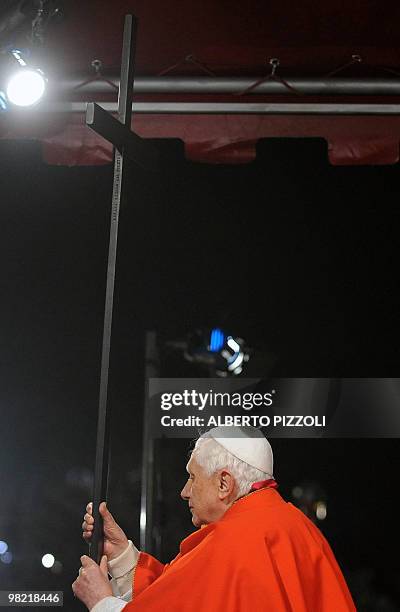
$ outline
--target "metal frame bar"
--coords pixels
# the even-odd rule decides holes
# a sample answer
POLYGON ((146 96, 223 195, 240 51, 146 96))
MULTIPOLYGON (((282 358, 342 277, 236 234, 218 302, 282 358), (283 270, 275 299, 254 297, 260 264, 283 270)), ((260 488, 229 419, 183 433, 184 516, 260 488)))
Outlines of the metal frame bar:
MULTIPOLYGON (((307 104, 293 103, 235 103, 167 102, 134 102, 131 110, 136 114, 257 114, 314 115, 400 115, 400 104, 323 103, 311 103, 307 104)), ((37 111, 61 113, 83 113, 86 109, 86 102, 74 102, 67 104, 49 104, 38 107, 37 111)), ((112 102, 101 102, 101 108, 112 113, 117 112, 117 104, 112 102)))
MULTIPOLYGON (((236 94, 246 90, 259 81, 260 77, 194 77, 170 76, 154 77, 135 77, 135 94, 236 94)), ((393 76, 389 78, 285 78, 285 82, 292 88, 301 94, 316 95, 354 95, 387 96, 400 95, 400 78, 393 76)), ((111 83, 117 88, 119 81, 119 77, 111 76, 104 80, 100 78, 80 80, 75 78, 66 79, 59 82, 58 89, 66 94, 78 89, 81 94, 89 93, 106 94, 113 91, 111 83)), ((246 94, 251 96, 264 95, 294 95, 283 82, 277 79, 268 79, 246 94)))
POLYGON ((154 489, 154 440, 151 436, 149 427, 150 419, 150 402, 148 388, 148 382, 150 378, 155 378, 160 375, 159 368, 159 352, 157 344, 157 336, 155 331, 147 331, 145 337, 145 392, 143 422, 142 463, 141 496, 140 525, 140 549, 154 554, 154 541, 153 532, 155 527, 153 523, 154 489))

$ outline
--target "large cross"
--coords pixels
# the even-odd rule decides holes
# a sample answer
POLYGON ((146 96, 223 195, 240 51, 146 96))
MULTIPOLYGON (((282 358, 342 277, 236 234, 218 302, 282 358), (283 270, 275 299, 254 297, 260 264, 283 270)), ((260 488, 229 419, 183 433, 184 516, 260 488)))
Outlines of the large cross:
POLYGON ((99 513, 99 503, 106 499, 107 491, 110 426, 109 428, 110 417, 107 405, 107 398, 113 307, 114 290, 116 266, 119 214, 121 202, 124 195, 124 160, 125 156, 145 167, 155 167, 156 154, 149 145, 131 130, 132 104, 134 73, 134 57, 137 20, 131 15, 126 15, 125 19, 118 105, 118 118, 115 118, 95 103, 88 103, 86 117, 87 125, 115 146, 113 189, 107 275, 100 382, 96 451, 94 481, 93 512, 95 520, 89 555, 99 563, 103 548, 102 522, 99 513))

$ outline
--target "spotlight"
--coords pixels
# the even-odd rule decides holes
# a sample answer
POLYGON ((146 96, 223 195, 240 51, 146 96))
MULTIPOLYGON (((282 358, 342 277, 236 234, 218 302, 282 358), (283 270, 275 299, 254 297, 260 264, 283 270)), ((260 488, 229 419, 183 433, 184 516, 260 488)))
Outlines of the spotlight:
POLYGON ((236 375, 241 373, 243 369, 243 364, 246 357, 249 358, 242 349, 242 345, 244 344, 243 340, 239 338, 235 339, 231 336, 228 336, 226 343, 226 347, 222 350, 221 355, 225 358, 227 363, 226 366, 228 372, 236 375))
POLYGON ((216 328, 211 330, 210 339, 209 350, 212 352, 216 352, 220 351, 223 347, 225 342, 225 336, 221 329, 216 328))
POLYGON ((0 555, 2 555, 7 552, 8 548, 8 544, 4 541, 0 541, 0 555))
POLYGON ((18 72, 9 79, 6 92, 8 100, 14 105, 24 107, 35 105, 43 96, 46 86, 44 75, 39 71, 25 69, 18 72))
POLYGON ((318 520, 325 520, 327 516, 327 508, 326 503, 322 501, 318 501, 316 504, 315 511, 316 516, 318 520))
POLYGON ((199 329, 189 335, 184 352, 185 358, 189 361, 198 363, 209 368, 210 374, 223 377, 241 374, 245 363, 249 360, 250 352, 243 339, 231 335, 218 328, 214 328, 210 330, 199 329))
POLYGON ((42 565, 46 568, 52 568, 55 562, 55 557, 51 554, 45 554, 42 558, 42 565))
POLYGON ((12 50, 3 57, 3 62, 6 66, 3 72, 6 76, 5 80, 5 98, 3 91, 2 99, 12 105, 20 107, 29 107, 38 103, 44 95, 47 81, 44 74, 40 69, 28 64, 20 50, 12 50))

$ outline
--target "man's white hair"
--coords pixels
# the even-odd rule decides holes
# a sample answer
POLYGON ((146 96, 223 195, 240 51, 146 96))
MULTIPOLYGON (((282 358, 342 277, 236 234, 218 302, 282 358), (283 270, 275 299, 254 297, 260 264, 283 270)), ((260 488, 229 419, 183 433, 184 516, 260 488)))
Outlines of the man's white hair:
POLYGON ((200 437, 196 443, 192 455, 209 477, 219 470, 226 468, 231 473, 235 480, 236 486, 236 499, 250 492, 251 487, 253 483, 272 478, 272 475, 251 466, 245 462, 237 458, 211 437, 200 437))

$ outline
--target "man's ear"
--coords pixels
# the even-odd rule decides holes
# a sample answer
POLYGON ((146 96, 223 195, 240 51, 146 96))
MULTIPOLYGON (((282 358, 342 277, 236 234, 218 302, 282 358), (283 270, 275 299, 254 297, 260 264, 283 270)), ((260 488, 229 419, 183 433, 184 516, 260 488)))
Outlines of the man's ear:
POLYGON ((222 500, 226 499, 229 496, 234 492, 235 482, 234 478, 230 472, 226 470, 221 470, 220 475, 219 473, 218 490, 219 498, 222 500))

